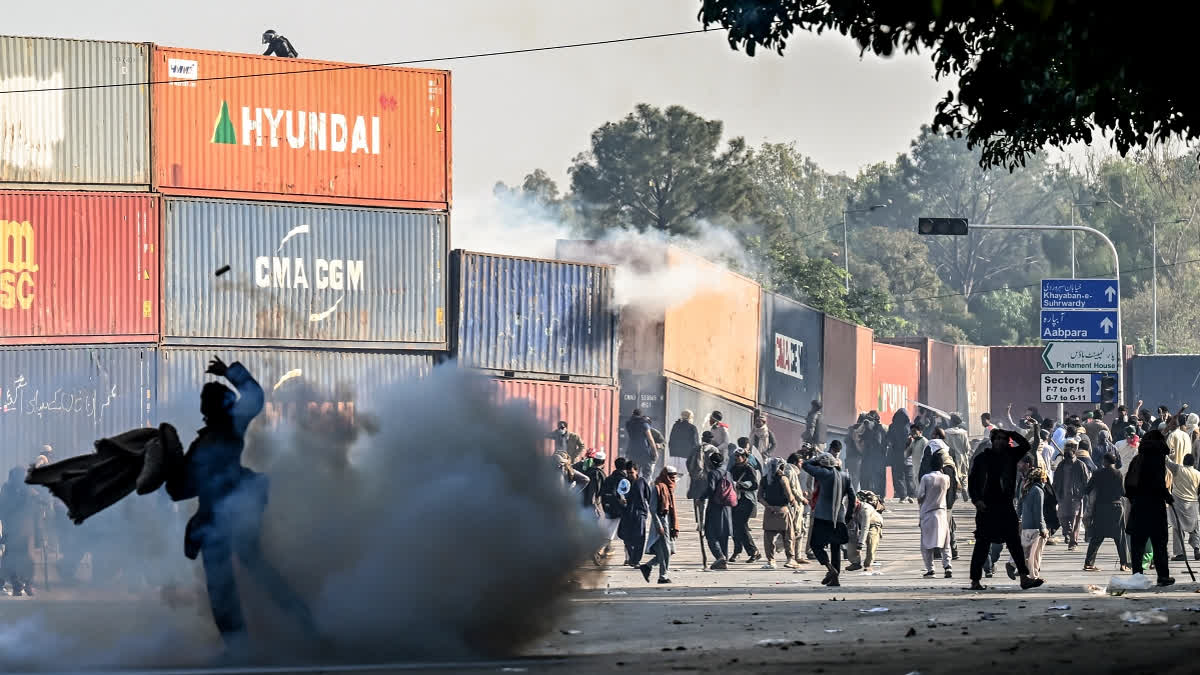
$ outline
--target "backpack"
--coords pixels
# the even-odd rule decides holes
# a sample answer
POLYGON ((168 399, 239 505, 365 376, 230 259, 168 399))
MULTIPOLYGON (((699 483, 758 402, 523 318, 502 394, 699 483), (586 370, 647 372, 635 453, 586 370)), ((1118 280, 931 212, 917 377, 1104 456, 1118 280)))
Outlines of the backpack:
POLYGON ((736 488, 729 474, 727 472, 719 478, 716 492, 713 498, 715 503, 720 506, 736 507, 738 503, 738 498, 736 488))
POLYGON ((1044 484, 1043 487, 1043 516, 1049 531, 1053 532, 1061 527, 1057 512, 1058 502, 1053 490, 1044 484))
POLYGON ((788 506, 788 502, 784 484, 783 482, 788 479, 784 476, 777 476, 774 481, 770 482, 764 487, 763 496, 768 505, 776 507, 788 506))

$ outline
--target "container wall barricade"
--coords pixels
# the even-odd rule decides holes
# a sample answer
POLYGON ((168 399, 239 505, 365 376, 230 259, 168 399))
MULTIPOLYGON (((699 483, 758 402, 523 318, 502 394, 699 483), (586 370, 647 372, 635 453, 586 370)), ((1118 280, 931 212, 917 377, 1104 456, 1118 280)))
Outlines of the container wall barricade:
POLYGON ((150 188, 150 96, 148 88, 150 44, 47 38, 0 37, 0 90, 8 92, 0 104, 0 188, 79 188, 132 190, 150 188))
POLYGON ((1143 407, 1152 411, 1161 405, 1166 405, 1173 415, 1184 403, 1193 404, 1192 409, 1200 409, 1200 355, 1140 355, 1132 358, 1130 384, 1125 399, 1129 410, 1133 411, 1138 400, 1144 401, 1143 407))
POLYGON ((876 338, 876 342, 917 349, 920 353, 921 384, 917 397, 918 401, 949 413, 962 412, 965 405, 959 398, 958 356, 955 349, 955 345, 924 337, 902 337, 898 338, 876 338))
POLYGON ((291 205, 247 201, 164 198, 164 336, 168 342, 196 344, 245 344, 249 346, 300 346, 442 350, 446 348, 446 272, 447 216, 442 213, 405 210, 291 205), (219 276, 214 273, 227 265, 229 270, 219 276))
POLYGON ((159 275, 159 201, 156 195, 129 193, 0 191, 0 304, 0 344, 153 342, 158 340, 159 275))
POLYGON ((695 293, 688 299, 667 309, 665 316, 663 359, 665 374, 747 406, 753 406, 758 393, 757 380, 758 373, 760 312, 760 287, 754 282, 680 249, 669 248, 666 263, 673 270, 687 270, 695 276, 695 293))
POLYGON ((0 419, 5 430, 5 441, 0 450, 0 467, 5 473, 14 466, 26 467, 34 461, 44 445, 52 445, 55 460, 93 452, 95 440, 156 423, 156 348, 152 345, 79 345, 75 346, 0 346, 0 419))
POLYGON ((873 384, 872 348, 873 335, 870 329, 825 315, 823 346, 824 353, 822 393, 824 421, 831 433, 843 433, 856 421, 858 413, 876 409, 878 401, 873 384))
MULTIPOLYGON (((694 422, 701 433, 709 428, 705 423, 713 411, 721 411, 724 423, 729 427, 729 443, 735 443, 738 437, 748 436, 751 428, 751 409, 734 402, 713 395, 674 380, 668 379, 666 383, 667 421, 660 427, 656 419, 652 426, 662 430, 665 436, 669 437, 670 426, 680 417, 683 410, 691 410, 694 414, 694 422)), ((685 494, 687 487, 686 457, 671 456, 668 461, 680 471, 679 486, 680 494, 685 494)), ((729 450, 723 447, 723 451, 727 456, 729 450)))
MULTIPOLYGON (((533 380, 493 379, 489 382, 495 393, 497 402, 518 404, 527 407, 548 434, 556 429, 559 420, 567 421, 569 430, 579 434, 586 448, 604 451, 607 456, 606 465, 611 468, 617 449, 615 432, 618 396, 616 387, 533 380)), ((554 452, 553 440, 547 439, 544 448, 548 456, 554 452)))
POLYGON ((616 383, 618 311, 613 298, 612 268, 606 266, 454 251, 451 263, 454 333, 452 338, 457 362, 463 367, 536 379, 561 379, 611 385, 616 383))
POLYGON ((877 343, 873 347, 874 390, 877 398, 877 409, 882 420, 890 421, 894 413, 901 408, 906 409, 911 419, 915 417, 918 411, 916 396, 920 385, 920 352, 914 349, 877 343))
POLYGON ((221 380, 205 373, 209 361, 215 354, 229 364, 239 361, 251 372, 266 394, 266 405, 251 428, 261 430, 278 429, 285 421, 301 431, 326 434, 350 430, 364 415, 390 414, 378 407, 392 388, 417 381, 429 374, 432 368, 432 356, 428 354, 227 347, 220 348, 164 347, 160 351, 158 408, 163 420, 175 424, 180 431, 198 429, 203 425, 199 410, 199 394, 205 382, 221 380))
MULTIPOLYGON (((788 455, 801 449, 804 442, 803 437, 806 426, 803 421, 792 419, 776 412, 768 408, 763 410, 767 415, 767 424, 776 441, 774 456, 786 459, 788 455)), ((826 443, 831 439, 827 438, 826 443)))
POLYGON ((823 381, 824 335, 824 315, 787 297, 769 292, 762 292, 762 322, 758 404, 803 417, 808 411, 812 400, 821 398, 823 381))
MULTIPOLYGON (((990 402, 994 419, 1008 423, 1006 409, 1011 403, 1013 420, 1018 423, 1030 407, 1037 409, 1038 417, 1057 419, 1057 403, 1040 403, 1040 386, 1041 374, 1046 371, 1042 356, 1043 346, 993 346, 989 348, 990 386, 990 402)), ((1065 415, 1080 414, 1093 408, 1092 404, 1064 404, 1065 415)))
MULTIPOLYGON (((991 408, 991 386, 990 349, 982 346, 958 345, 956 349, 958 358, 958 391, 959 409, 966 423, 971 438, 982 438, 984 434, 984 427, 980 417, 985 412, 995 413, 991 408)), ((994 418, 998 421, 1005 421, 998 418, 994 418)))
POLYGON ((420 208, 448 210, 450 199, 450 76, 448 71, 356 66, 317 61, 156 47, 153 58, 153 80, 169 83, 153 89, 154 186, 164 194, 420 208))

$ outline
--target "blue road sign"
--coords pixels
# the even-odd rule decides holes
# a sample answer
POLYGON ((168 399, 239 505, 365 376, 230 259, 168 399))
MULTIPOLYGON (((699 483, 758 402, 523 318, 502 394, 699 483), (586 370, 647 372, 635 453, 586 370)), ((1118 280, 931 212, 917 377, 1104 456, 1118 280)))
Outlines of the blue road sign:
POLYGON ((1043 279, 1041 286, 1041 308, 1045 310, 1056 309, 1117 309, 1119 300, 1119 282, 1114 279, 1043 279))
POLYGON ((1090 310, 1062 311, 1044 310, 1041 313, 1041 325, 1040 332, 1042 340, 1065 341, 1102 341, 1117 340, 1117 312, 1105 310, 1090 310))

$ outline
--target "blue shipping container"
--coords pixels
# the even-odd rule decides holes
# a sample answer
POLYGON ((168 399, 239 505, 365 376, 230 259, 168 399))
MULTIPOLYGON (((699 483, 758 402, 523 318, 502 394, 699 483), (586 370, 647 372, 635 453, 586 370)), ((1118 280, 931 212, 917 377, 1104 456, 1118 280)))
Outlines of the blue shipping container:
POLYGON ((5 439, 0 446, 0 467, 6 476, 9 468, 31 464, 46 444, 53 446, 54 460, 94 452, 94 440, 155 423, 156 348, 151 345, 99 346, 79 346, 0 347, 0 417, 5 439))
POLYGON ((452 294, 455 304, 453 352, 460 366, 523 378, 556 379, 599 384, 615 384, 618 311, 613 298, 613 268, 608 266, 483 254, 456 250, 451 255, 452 294))
POLYGON ((808 411, 812 400, 820 399, 823 385, 824 314, 781 295, 764 291, 762 298, 762 338, 759 379, 759 405, 774 413, 780 413, 801 421, 808 411))
POLYGON ((170 344, 192 344, 445 350, 446 346, 444 265, 447 247, 447 214, 437 212, 326 206, 304 206, 243 201, 168 198, 163 201, 164 338, 170 344))
POLYGON ((239 360, 262 386, 266 395, 266 406, 251 428, 274 428, 283 420, 307 424, 318 424, 351 419, 361 413, 381 413, 380 403, 391 387, 422 378, 430 372, 433 360, 431 354, 287 349, 163 347, 160 352, 159 411, 164 421, 174 423, 189 443, 192 434, 203 425, 199 410, 200 391, 206 381, 222 381, 204 372, 214 354, 230 364, 239 360))
POLYGON ((1130 359, 1130 380, 1124 400, 1131 412, 1139 399, 1144 402, 1143 407, 1153 411, 1160 405, 1166 405, 1174 415, 1184 403, 1189 403, 1193 409, 1200 409, 1200 355, 1139 355, 1130 359))

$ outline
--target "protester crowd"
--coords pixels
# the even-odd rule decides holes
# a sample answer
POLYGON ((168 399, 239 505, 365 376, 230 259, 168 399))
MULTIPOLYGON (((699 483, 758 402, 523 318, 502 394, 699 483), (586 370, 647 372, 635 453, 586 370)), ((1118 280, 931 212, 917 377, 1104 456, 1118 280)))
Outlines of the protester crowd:
POLYGON ((1173 585, 1168 563, 1190 555, 1200 561, 1200 472, 1194 467, 1200 451, 1200 416, 1186 412, 1119 408, 1108 424, 1099 409, 1055 422, 1030 407, 1018 421, 1009 409, 1004 422, 983 413, 984 438, 971 440, 961 416, 933 410, 912 419, 904 408, 894 412, 886 425, 877 411, 864 411, 842 440, 826 440, 819 401, 812 402, 802 446, 791 453, 778 448, 765 413, 754 410, 751 436, 732 439, 720 411, 714 411, 698 426, 692 411, 684 411, 666 435, 636 409, 625 422, 625 456, 616 459, 614 472, 605 474, 605 453, 586 450, 563 421, 556 433, 556 459, 567 483, 579 489, 586 512, 595 515, 608 535, 608 545, 597 553, 597 565, 623 552, 625 565, 639 569, 648 581, 657 567, 659 583, 669 583, 668 566, 678 532, 677 506, 689 501, 703 540, 704 565, 721 571, 738 562, 799 570, 814 563, 825 569, 824 585, 838 586, 844 571, 872 571, 883 530, 889 474, 892 504, 917 504, 921 537, 912 545, 921 552, 925 577, 952 577, 960 541, 972 540, 968 588, 979 591, 999 567, 1025 589, 1040 586, 1042 556, 1046 546, 1083 547, 1081 567, 1097 573, 1096 558, 1105 541, 1115 545, 1121 571, 1139 573, 1154 568, 1159 586, 1173 585), (680 470, 666 463, 667 456, 686 456, 687 488, 676 493, 680 470), (965 517, 968 501, 974 527, 956 518, 956 510, 965 517), (760 532, 751 531, 751 520, 761 514, 760 532))

